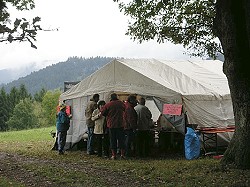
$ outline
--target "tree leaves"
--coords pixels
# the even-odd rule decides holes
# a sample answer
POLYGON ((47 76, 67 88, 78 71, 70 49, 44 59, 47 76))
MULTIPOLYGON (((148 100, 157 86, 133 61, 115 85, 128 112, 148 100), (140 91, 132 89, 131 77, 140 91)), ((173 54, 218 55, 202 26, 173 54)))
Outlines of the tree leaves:
POLYGON ((29 21, 25 18, 16 18, 13 24, 9 18, 10 14, 7 11, 6 3, 4 2, 9 2, 14 6, 15 6, 17 10, 28 10, 32 9, 36 6, 35 5, 33 0, 18 0, 20 1, 14 0, 6 0, 1 2, 3 2, 0 7, 0 35, 2 35, 1 39, 0 37, 0 42, 4 42, 7 41, 11 43, 14 41, 20 41, 20 42, 24 41, 28 41, 31 45, 31 47, 36 48, 38 48, 34 45, 34 41, 36 41, 36 39, 37 31, 42 30, 41 25, 40 27, 39 23, 41 20, 41 18, 37 16, 31 21, 29 21))
POLYGON ((191 55, 201 56, 208 55, 213 57, 216 52, 221 51, 220 44, 215 42, 216 37, 213 33, 213 20, 215 16, 215 0, 196 0, 192 1, 186 0, 153 0, 147 1, 139 0, 135 0, 125 4, 123 0, 118 1, 120 10, 124 12, 125 15, 129 15, 133 19, 129 23, 126 35, 130 35, 133 40, 138 40, 140 43, 144 41, 155 39, 160 43, 170 41, 176 44, 181 44, 188 49, 197 50, 191 55))

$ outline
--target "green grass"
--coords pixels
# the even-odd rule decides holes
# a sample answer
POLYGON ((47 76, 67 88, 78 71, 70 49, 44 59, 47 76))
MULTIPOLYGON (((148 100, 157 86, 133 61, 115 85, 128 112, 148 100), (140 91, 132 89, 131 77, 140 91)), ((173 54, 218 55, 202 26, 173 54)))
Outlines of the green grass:
POLYGON ((17 131, 4 132, 0 132, 0 151, 8 152, 13 153, 19 153, 29 155, 39 155, 46 154, 46 151, 47 153, 49 149, 51 149, 54 143, 54 139, 51 137, 50 133, 52 130, 55 131, 55 127, 46 127, 48 128, 33 129, 17 131))
MULTIPOLYGON (((142 186, 142 183, 152 186, 250 186, 250 170, 240 170, 225 168, 221 168, 219 160, 208 158, 202 158, 190 161, 183 158, 154 158, 146 160, 135 159, 127 160, 107 160, 87 155, 85 151, 68 151, 62 157, 58 155, 56 151, 51 151, 55 140, 50 136, 50 132, 54 127, 48 128, 37 129, 22 131, 8 132, 0 133, 0 152, 23 155, 23 156, 40 160, 39 162, 34 161, 19 163, 17 164, 26 171, 31 172, 35 175, 53 182, 54 184, 68 186, 81 186, 84 184, 87 186, 109 186, 105 174, 111 175, 115 174, 113 180, 117 180, 117 176, 121 176, 122 181, 126 175, 126 181, 130 180, 132 186, 142 186)), ((7 178, 1 179, 6 183, 0 183, 0 186, 8 186, 8 184, 20 184, 15 179, 7 178)))
POLYGON ((24 185, 20 183, 14 182, 10 180, 5 177, 1 177, 0 175, 0 187, 24 187, 24 185))
POLYGON ((1 132, 0 133, 0 140, 3 141, 11 142, 14 141, 18 142, 43 141, 51 140, 50 131, 55 131, 55 127, 46 127, 48 128, 33 129, 17 131, 1 132))

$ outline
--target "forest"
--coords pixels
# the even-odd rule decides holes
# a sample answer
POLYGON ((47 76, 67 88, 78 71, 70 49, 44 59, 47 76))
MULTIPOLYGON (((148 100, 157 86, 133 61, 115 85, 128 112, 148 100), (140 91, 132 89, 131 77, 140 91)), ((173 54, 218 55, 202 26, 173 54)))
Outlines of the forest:
POLYGON ((55 124, 56 117, 56 107, 58 104, 58 99, 63 90, 64 82, 69 81, 80 81, 100 68, 112 60, 114 58, 106 57, 85 58, 81 57, 69 57, 67 61, 58 63, 47 67, 24 77, 18 79, 1 87, 0 94, 0 131, 17 130, 45 127, 51 126, 55 124))
POLYGON ((13 87, 8 94, 2 86, 0 93, 0 131, 18 130, 34 128, 46 127, 51 126, 55 124, 56 116, 56 107, 58 104, 58 99, 61 92, 60 90, 47 91, 43 88, 32 96, 27 90, 23 83, 19 88, 13 87))

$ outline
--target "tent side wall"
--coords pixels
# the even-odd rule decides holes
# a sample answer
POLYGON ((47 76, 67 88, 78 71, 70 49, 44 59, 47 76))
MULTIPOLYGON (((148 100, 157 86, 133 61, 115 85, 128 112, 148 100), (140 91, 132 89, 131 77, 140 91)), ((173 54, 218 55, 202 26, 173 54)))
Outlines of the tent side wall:
MULTIPOLYGON (((231 99, 227 97, 223 98, 212 97, 210 96, 205 99, 200 99, 200 96, 194 97, 196 96, 183 96, 183 102, 186 112, 187 110, 188 122, 191 124, 198 124, 199 127, 216 127, 216 128, 229 126, 234 125, 234 116, 232 108, 232 103, 231 99)), ((233 133, 229 132, 231 133, 221 133, 219 134, 220 138, 221 138, 227 142, 231 140, 233 133)))
POLYGON ((69 143, 69 148, 75 143, 81 140, 82 139, 84 134, 86 133, 87 129, 86 125, 83 124, 85 124, 85 120, 83 116, 84 112, 84 108, 82 108, 86 105, 87 99, 87 97, 81 97, 83 98, 78 98, 72 99, 72 121, 71 119, 70 129, 69 129, 67 134, 67 138, 66 142, 69 143))
MULTIPOLYGON (((92 96, 93 95, 88 95, 90 96, 85 96, 69 100, 71 104, 72 120, 71 118, 70 128, 67 133, 66 147, 65 148, 67 149, 71 148, 74 144, 87 137, 86 134, 88 129, 87 128, 85 114, 85 109, 87 105, 87 104, 92 96)), ((102 93, 101 95, 100 93, 100 99, 104 101, 107 96, 107 94, 106 93, 102 93)))

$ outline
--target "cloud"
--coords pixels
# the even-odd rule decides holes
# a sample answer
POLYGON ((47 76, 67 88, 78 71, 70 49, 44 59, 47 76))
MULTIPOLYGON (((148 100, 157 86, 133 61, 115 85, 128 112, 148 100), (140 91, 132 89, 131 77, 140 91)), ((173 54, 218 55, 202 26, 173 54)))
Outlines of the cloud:
POLYGON ((139 44, 131 40, 129 36, 125 36, 125 32, 127 28, 127 21, 129 18, 124 16, 118 9, 118 5, 111 0, 74 0, 70 1, 62 0, 35 0, 36 7, 33 11, 18 12, 12 8, 12 20, 16 17, 27 17, 32 18, 39 15, 42 19, 41 25, 44 29, 58 29, 58 31, 51 31, 39 32, 37 39, 36 45, 38 49, 31 48, 29 43, 18 43, 8 44, 0 43, 1 56, 0 57, 0 69, 8 67, 16 67, 31 63, 53 62, 66 60, 69 56, 81 56, 86 57, 105 56, 114 57, 137 58, 186 59, 190 57, 183 54, 184 50, 181 46, 168 43, 159 44, 154 41, 146 42, 139 44))

